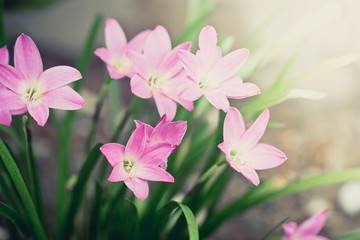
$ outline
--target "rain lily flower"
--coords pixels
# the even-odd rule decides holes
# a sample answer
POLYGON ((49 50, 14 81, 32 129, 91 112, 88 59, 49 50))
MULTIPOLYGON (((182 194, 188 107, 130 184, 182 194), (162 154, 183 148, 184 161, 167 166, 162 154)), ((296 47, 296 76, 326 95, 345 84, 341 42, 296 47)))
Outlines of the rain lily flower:
POLYGON ((133 70, 129 61, 126 55, 126 51, 131 50, 139 52, 143 51, 145 41, 147 37, 151 30, 146 30, 142 32, 137 35, 128 43, 124 32, 119 23, 114 19, 106 19, 105 30, 105 36, 106 48, 99 48, 95 50, 95 54, 107 64, 107 67, 110 77, 114 79, 120 79, 126 76, 130 78, 133 74, 133 70))
POLYGON ((114 143, 110 143, 103 145, 100 149, 101 151, 106 157, 109 162, 113 167, 112 172, 107 181, 114 182, 123 181, 130 190, 134 193, 136 197, 142 200, 148 196, 149 188, 147 180, 151 181, 174 182, 174 178, 167 172, 158 166, 166 160, 172 151, 172 147, 171 144, 160 142, 148 146, 146 143, 146 138, 145 125, 143 124, 134 131, 127 143, 126 147, 120 144, 114 143))
MULTIPOLYGON (((12 119, 12 115, 19 114, 26 112, 26 109, 25 108, 14 110, 10 110, 6 108, 8 106, 2 105, 0 108, 0 124, 7 125, 5 126, 10 126, 12 119)), ((5 46, 1 48, 0 49, 0 64, 8 65, 9 59, 9 54, 6 46, 5 46)), ((6 94, 7 91, 9 91, 5 86, 0 83, 0 96, 4 94, 6 94)))
MULTIPOLYGON (((150 144, 161 142, 164 142, 172 145, 172 152, 176 151, 177 147, 181 142, 185 134, 187 127, 187 121, 166 122, 166 115, 164 115, 157 124, 155 128, 147 124, 140 122, 142 121, 135 120, 136 126, 137 128, 145 124, 146 142, 150 144)), ((159 165, 164 169, 168 168, 167 167, 167 160, 159 165)))
POLYGON ((267 144, 259 143, 258 142, 264 133, 269 119, 269 111, 266 109, 250 127, 246 131, 244 121, 240 113, 237 109, 232 107, 229 110, 224 121, 224 133, 223 131, 224 142, 218 146, 225 155, 230 167, 241 173, 254 184, 258 185, 260 181, 258 176, 255 170, 259 170, 273 168, 283 163, 287 158, 283 152, 272 146, 267 144))
POLYGON ((325 210, 321 212, 321 213, 306 220, 299 226, 294 222, 290 222, 282 225, 282 227, 285 233, 283 240, 328 240, 328 238, 321 236, 318 235, 325 223, 327 215, 327 210, 325 210))
POLYGON ((184 50, 188 51, 191 47, 191 43, 187 42, 179 45, 173 49, 171 49, 171 41, 168 33, 163 26, 157 26, 149 35, 145 43, 144 54, 132 51, 128 51, 127 55, 132 65, 135 69, 137 74, 133 75, 131 79, 131 91, 137 96, 145 99, 153 97, 154 99, 160 116, 167 115, 167 121, 172 121, 176 113, 176 101, 190 111, 193 111, 193 102, 179 99, 177 95, 177 89, 179 85, 183 84, 186 78, 186 74, 183 70, 177 54, 178 50, 184 50))
POLYGON ((37 47, 31 38, 23 34, 17 38, 15 45, 14 56, 15 68, 8 65, 0 65, 0 83, 4 85, 7 89, 0 96, 0 100, 6 108, 12 110, 27 109, 32 116, 40 126, 44 126, 49 116, 49 108, 69 110, 73 110, 82 108, 84 104, 83 98, 76 92, 66 85, 82 78, 80 72, 74 68, 67 66, 57 66, 43 71, 43 66, 41 57, 37 47))
POLYGON ((182 86, 179 86, 178 95, 181 100, 194 101, 203 96, 205 96, 211 104, 217 108, 227 112, 230 106, 227 98, 232 98, 239 99, 248 97, 259 94, 260 90, 255 84, 249 83, 243 83, 241 78, 233 75, 239 70, 246 60, 249 54, 248 49, 239 49, 232 52, 223 57, 221 55, 221 51, 217 45, 217 34, 214 28, 210 26, 206 26, 201 30, 199 37, 199 49, 195 55, 185 50, 180 50, 178 54, 182 64, 189 77, 182 86))

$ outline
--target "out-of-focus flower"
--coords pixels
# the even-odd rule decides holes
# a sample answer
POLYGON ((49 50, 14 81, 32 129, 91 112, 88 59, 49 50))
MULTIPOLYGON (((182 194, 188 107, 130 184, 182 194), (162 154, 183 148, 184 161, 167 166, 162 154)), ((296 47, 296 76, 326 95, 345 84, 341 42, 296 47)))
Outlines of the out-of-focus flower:
POLYGON ((182 86, 179 87, 178 94, 179 98, 188 101, 194 101, 203 96, 207 98, 209 102, 217 108, 227 112, 230 106, 227 98, 234 98, 239 99, 248 97, 259 94, 260 92, 259 88, 254 84, 250 83, 243 83, 242 79, 233 75, 242 67, 250 52, 246 49, 239 49, 232 52, 223 57, 221 55, 221 51, 217 45, 217 34, 214 28, 210 26, 206 26, 201 30, 199 37, 199 49, 196 53, 196 55, 184 50, 180 50, 178 54, 180 58, 181 62, 189 77, 182 86))
MULTIPOLYGON (((185 134, 187 127, 187 121, 166 122, 166 115, 164 115, 159 121, 155 128, 149 125, 135 119, 136 126, 137 128, 145 124, 146 141, 148 144, 152 144, 160 142, 170 143, 173 149, 172 152, 175 152, 178 146, 181 142, 185 134)), ((163 169, 167 169, 167 158, 166 161, 160 164, 163 169)))
POLYGON ((167 115, 167 121, 171 121, 174 119, 176 112, 176 101, 182 105, 187 109, 191 111, 193 110, 193 103, 190 101, 180 100, 177 95, 177 89, 179 85, 183 84, 186 78, 186 75, 179 60, 177 53, 180 50, 184 50, 188 51, 191 47, 191 43, 187 42, 179 45, 173 49, 171 49, 171 41, 167 30, 162 26, 157 26, 149 35, 145 43, 144 54, 132 51, 128 51, 127 55, 137 74, 133 75, 131 79, 131 91, 137 96, 145 99, 153 97, 154 99, 160 116, 167 115))
POLYGON ((114 19, 107 19, 105 27, 105 36, 106 48, 99 48, 95 50, 95 54, 107 64, 107 67, 110 77, 114 79, 120 79, 126 76, 130 78, 133 74, 133 69, 126 55, 126 51, 130 50, 138 52, 142 52, 144 47, 145 40, 150 32, 150 30, 146 30, 142 32, 135 36, 132 40, 127 43, 127 40, 123 30, 118 22, 114 19))
POLYGON ((306 220, 299 226, 294 222, 290 222, 282 225, 282 227, 285 233, 283 240, 328 240, 328 238, 321 236, 318 235, 325 223, 327 215, 327 210, 325 210, 320 213, 306 220))
POLYGON ((174 182, 174 178, 167 172, 159 166, 159 165, 166 160, 172 151, 172 147, 171 144, 160 142, 149 145, 146 144, 146 140, 145 125, 143 124, 135 130, 128 141, 126 147, 120 144, 114 143, 110 143, 103 145, 100 149, 101 151, 106 157, 109 162, 113 167, 112 172, 108 179, 109 181, 114 182, 123 181, 130 190, 134 193, 136 197, 142 200, 148 196, 149 188, 147 180, 151 181, 174 182))
POLYGON ((69 110, 73 110, 82 108, 84 104, 83 98, 76 92, 67 85, 67 84, 82 78, 80 72, 74 68, 67 66, 57 66, 43 71, 43 66, 41 57, 37 47, 31 38, 23 34, 17 38, 15 45, 14 56, 14 62, 15 68, 8 65, 0 65, 0 81, 6 88, 0 96, 0 101, 5 108, 16 111, 20 111, 20 109, 27 109, 32 116, 40 126, 44 126, 49 116, 49 108, 69 110))
POLYGON ((225 141, 217 146, 225 153, 227 161, 232 168, 241 173, 254 184, 258 185, 260 182, 258 175, 255 170, 259 170, 273 168, 283 163, 287 158, 283 152, 276 148, 268 144, 258 143, 258 142, 264 133, 269 119, 269 111, 266 109, 250 127, 246 131, 244 121, 240 113, 237 109, 232 107, 229 110, 224 121, 224 129, 223 136, 225 141))

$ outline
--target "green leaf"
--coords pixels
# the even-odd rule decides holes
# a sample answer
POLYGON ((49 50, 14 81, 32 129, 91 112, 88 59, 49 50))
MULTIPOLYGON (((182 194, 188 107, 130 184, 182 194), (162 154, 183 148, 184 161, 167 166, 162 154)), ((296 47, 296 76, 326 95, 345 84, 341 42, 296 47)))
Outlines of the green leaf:
POLYGON ((275 199, 295 193, 318 187, 346 182, 352 180, 360 179, 360 168, 353 168, 336 172, 326 173, 313 177, 296 181, 285 186, 277 184, 276 182, 268 182, 262 183, 258 186, 251 189, 245 195, 234 201, 219 211, 212 217, 207 219, 200 231, 201 236, 205 237, 215 230, 219 226, 227 220, 256 206, 275 199))
MULTIPOLYGON (((189 237, 190 240, 198 240, 199 238, 199 234, 197 225, 195 217, 189 207, 181 203, 175 201, 171 201, 160 210, 160 216, 162 220, 162 224, 167 223, 170 216, 177 208, 181 209, 183 214, 184 214, 187 224, 189 237)), ((179 234, 181 233, 176 233, 179 234)))
POLYGON ((73 230, 74 218, 80 206, 86 190, 86 184, 101 154, 100 149, 103 143, 97 143, 92 149, 89 153, 79 173, 77 181, 71 193, 71 197, 69 205, 66 210, 65 214, 62 219, 57 239, 69 239, 73 230))
POLYGON ((356 230, 343 234, 339 235, 335 237, 331 237, 332 240, 356 240, 360 239, 360 229, 357 230, 356 230))
POLYGON ((23 203, 26 212, 28 217, 28 223, 33 234, 36 239, 45 240, 46 236, 38 215, 36 211, 35 206, 31 198, 22 176, 14 160, 9 152, 1 138, 0 140, 0 156, 10 176, 23 203))
POLYGON ((1 202, 0 203, 0 214, 2 215, 9 220, 23 232, 25 236, 29 236, 30 231, 16 211, 9 206, 1 202))
POLYGON ((90 218, 89 232, 88 239, 93 240, 94 240, 98 239, 100 224, 100 217, 101 203, 103 190, 101 184, 97 181, 96 180, 95 191, 95 196, 93 201, 91 213, 90 218))
POLYGON ((263 240, 267 240, 269 239, 271 234, 272 234, 280 227, 289 219, 287 218, 284 219, 271 229, 262 239, 263 240))

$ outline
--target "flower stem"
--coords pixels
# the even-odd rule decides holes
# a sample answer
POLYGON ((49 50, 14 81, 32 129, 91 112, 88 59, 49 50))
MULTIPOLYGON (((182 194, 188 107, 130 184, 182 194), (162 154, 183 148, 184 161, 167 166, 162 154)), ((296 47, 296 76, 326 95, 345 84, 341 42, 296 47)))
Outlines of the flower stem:
POLYGON ((225 157, 223 157, 220 159, 211 167, 203 174, 202 175, 197 182, 199 184, 204 183, 208 178, 212 176, 218 167, 227 162, 225 157))
POLYGON ((93 141, 97 127, 97 125, 100 114, 103 104, 105 95, 108 89, 110 83, 112 79, 109 77, 107 77, 101 88, 100 93, 99 91, 99 96, 97 100, 96 107, 95 111, 92 117, 92 121, 89 134, 86 142, 85 151, 88 152, 91 147, 91 145, 93 141))

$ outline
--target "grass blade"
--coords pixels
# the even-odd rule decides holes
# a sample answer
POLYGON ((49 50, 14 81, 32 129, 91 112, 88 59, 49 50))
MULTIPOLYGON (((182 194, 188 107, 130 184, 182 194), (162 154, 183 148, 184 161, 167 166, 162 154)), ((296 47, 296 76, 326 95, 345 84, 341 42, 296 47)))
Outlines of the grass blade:
POLYGON ((29 236, 30 232, 28 228, 23 221, 16 211, 9 206, 1 202, 0 203, 0 214, 2 215, 9 220, 23 232, 25 236, 29 236))

